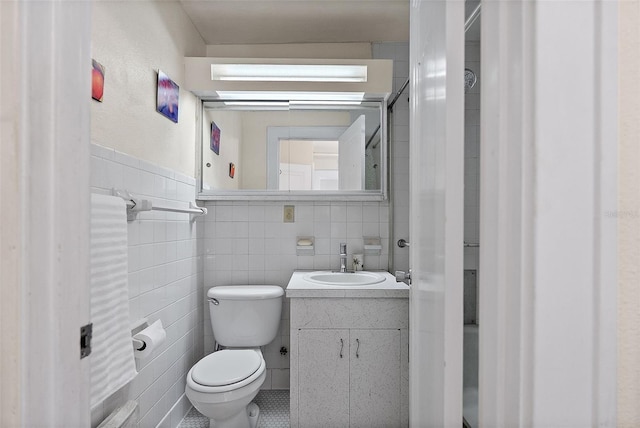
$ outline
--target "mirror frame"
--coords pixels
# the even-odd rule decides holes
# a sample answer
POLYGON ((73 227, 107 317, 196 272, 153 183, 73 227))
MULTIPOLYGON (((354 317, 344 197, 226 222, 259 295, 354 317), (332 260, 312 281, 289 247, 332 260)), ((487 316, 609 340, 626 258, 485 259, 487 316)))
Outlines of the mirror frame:
POLYGON ((367 99, 363 101, 380 102, 381 159, 383 159, 381 171, 381 189, 377 190, 342 191, 295 191, 253 190, 240 189, 234 190, 203 190, 203 151, 207 146, 202 130, 204 113, 204 103, 212 101, 224 101, 218 98, 204 98, 198 97, 197 101, 201 106, 196 112, 196 160, 196 200, 214 200, 247 201, 255 200, 268 201, 382 201, 388 200, 389 163, 387 111, 387 99, 367 99))

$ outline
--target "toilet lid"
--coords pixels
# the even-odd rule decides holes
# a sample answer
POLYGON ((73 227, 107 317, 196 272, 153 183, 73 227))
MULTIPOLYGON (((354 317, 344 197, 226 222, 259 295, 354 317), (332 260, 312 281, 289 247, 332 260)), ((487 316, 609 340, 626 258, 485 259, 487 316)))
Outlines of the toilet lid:
POLYGON ((261 357, 255 350, 222 350, 213 353, 200 360, 194 367, 192 373, 192 377, 195 382, 201 385, 208 386, 221 386, 230 385, 241 381, 247 378, 256 372, 259 368, 261 364, 261 357))

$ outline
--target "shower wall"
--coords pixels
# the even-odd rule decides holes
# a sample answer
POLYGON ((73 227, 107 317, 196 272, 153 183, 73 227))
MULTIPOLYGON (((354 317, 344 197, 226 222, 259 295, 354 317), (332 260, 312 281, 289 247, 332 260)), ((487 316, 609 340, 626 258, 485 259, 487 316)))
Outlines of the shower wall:
POLYGON ((465 45, 465 68, 470 69, 476 74, 477 81, 473 88, 465 92, 465 142, 464 213, 464 242, 473 246, 464 246, 464 324, 477 324, 477 284, 479 260, 479 176, 480 160, 479 156, 480 150, 480 90, 481 86, 480 67, 480 43, 476 41, 468 41, 465 45))
MULTIPOLYGON (((409 87, 407 87, 394 105, 392 113, 388 115, 389 121, 388 126, 390 131, 388 144, 389 150, 389 185, 392 228, 389 251, 392 257, 392 261, 389 268, 392 273, 396 270, 409 271, 409 247, 399 248, 396 244, 400 238, 409 240, 409 203, 410 199, 409 188, 409 87)), ((391 101, 407 80, 409 75, 409 47, 408 42, 388 42, 384 43, 374 43, 372 47, 373 59, 390 59, 394 61, 393 70, 393 92, 389 101, 391 101)))
MULTIPOLYGON (((471 244, 479 244, 479 174, 480 160, 479 156, 480 150, 480 90, 482 83, 480 72, 480 42, 466 42, 465 47, 465 67, 474 71, 477 77, 477 83, 465 95, 465 141, 464 220, 464 242, 471 244)), ((477 269, 479 265, 479 247, 464 247, 464 269, 477 269)))

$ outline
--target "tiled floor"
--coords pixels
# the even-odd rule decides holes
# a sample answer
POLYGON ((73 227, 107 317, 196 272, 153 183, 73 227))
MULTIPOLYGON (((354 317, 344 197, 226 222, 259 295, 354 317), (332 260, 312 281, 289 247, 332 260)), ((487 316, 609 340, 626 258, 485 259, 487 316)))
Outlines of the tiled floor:
MULTIPOLYGON (((289 428, 289 390, 261 390, 253 401, 260 407, 260 416, 258 428, 289 428)), ((209 420, 193 408, 191 410, 183 420, 178 428, 209 428, 209 420)))

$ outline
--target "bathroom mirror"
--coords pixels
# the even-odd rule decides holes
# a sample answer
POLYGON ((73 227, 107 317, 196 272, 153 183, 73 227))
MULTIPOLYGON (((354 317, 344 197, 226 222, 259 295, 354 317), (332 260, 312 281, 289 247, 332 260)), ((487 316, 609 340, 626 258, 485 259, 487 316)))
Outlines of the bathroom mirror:
POLYGON ((203 100, 200 123, 202 129, 198 163, 199 173, 199 199, 300 199, 316 200, 320 199, 381 200, 386 197, 386 130, 384 100, 355 102, 349 101, 322 101, 303 99, 287 101, 251 100, 250 96, 242 100, 203 100))

